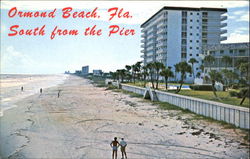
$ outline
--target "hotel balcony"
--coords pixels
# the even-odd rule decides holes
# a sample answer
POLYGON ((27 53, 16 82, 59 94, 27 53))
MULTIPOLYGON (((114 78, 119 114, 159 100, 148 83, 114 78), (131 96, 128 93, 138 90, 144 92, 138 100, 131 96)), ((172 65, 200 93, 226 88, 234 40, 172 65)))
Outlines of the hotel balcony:
POLYGON ((158 28, 163 27, 167 25, 167 22, 160 22, 160 24, 156 26, 160 27, 158 28))
POLYGON ((144 48, 145 46, 145 44, 143 44, 142 43, 141 48, 144 48))
POLYGON ((139 56, 142 58, 143 58, 146 56, 144 55, 139 56))
POLYGON ((167 49, 159 49, 161 50, 157 50, 156 53, 159 54, 167 52, 167 49))
POLYGON ((220 27, 222 28, 227 26, 227 23, 221 23, 220 27))
POLYGON ((144 53, 145 52, 144 48, 142 51, 141 49, 141 53, 144 53))
POLYGON ((221 20, 220 18, 221 21, 227 20, 227 16, 221 16, 221 20))
POLYGON ((220 34, 224 34, 228 32, 227 31, 226 29, 222 29, 220 33, 220 34))
POLYGON ((157 42, 159 40, 167 39, 167 36, 165 35, 161 35, 163 34, 159 35, 157 38, 157 42))
POLYGON ((160 34, 167 31, 164 29, 159 29, 158 31, 157 29, 157 34, 160 34))
POLYGON ((221 36, 220 41, 228 40, 227 39, 227 37, 225 36, 221 36))
POLYGON ((142 34, 141 37, 144 38, 147 36, 144 34, 142 34))
POLYGON ((145 39, 144 39, 140 41, 142 42, 140 43, 145 43, 145 39))
POLYGON ((167 46, 167 43, 159 42, 161 43, 156 44, 156 47, 165 46, 167 46))

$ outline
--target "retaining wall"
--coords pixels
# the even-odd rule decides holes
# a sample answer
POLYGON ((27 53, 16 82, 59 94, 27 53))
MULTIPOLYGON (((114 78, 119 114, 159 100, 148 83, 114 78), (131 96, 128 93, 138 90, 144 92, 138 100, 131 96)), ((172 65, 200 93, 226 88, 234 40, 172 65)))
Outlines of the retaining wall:
MULTIPOLYGON (((222 103, 210 101, 192 97, 189 97, 181 95, 165 92, 159 91, 155 91, 157 97, 159 101, 166 102, 175 105, 184 109, 187 109, 197 114, 198 114, 218 120, 233 124, 234 125, 241 128, 249 129, 249 124, 250 126, 249 119, 250 113, 248 108, 240 107, 222 103)), ((147 89, 139 87, 123 84, 121 84, 121 88, 124 90, 136 93, 142 95, 144 95, 145 90, 147 89)))

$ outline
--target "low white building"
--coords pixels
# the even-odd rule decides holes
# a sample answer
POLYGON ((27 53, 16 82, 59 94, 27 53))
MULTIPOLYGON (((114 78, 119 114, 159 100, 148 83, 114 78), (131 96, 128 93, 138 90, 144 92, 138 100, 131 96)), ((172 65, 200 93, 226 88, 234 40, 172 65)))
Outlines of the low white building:
POLYGON ((205 68, 204 69, 205 74, 209 74, 207 73, 210 72, 210 69, 219 71, 223 69, 226 69, 231 70, 238 73, 239 72, 236 66, 240 61, 246 61, 250 62, 250 53, 249 51, 250 43, 224 43, 226 44, 212 45, 208 45, 204 47, 204 52, 203 50, 204 57, 210 55, 214 57, 215 59, 216 60, 212 63, 204 63, 205 68), (224 56, 226 56, 230 57, 231 61, 227 62, 226 63, 223 59, 224 56))
POLYGON ((93 75, 97 76, 101 76, 103 73, 101 69, 96 69, 98 70, 93 70, 93 75))

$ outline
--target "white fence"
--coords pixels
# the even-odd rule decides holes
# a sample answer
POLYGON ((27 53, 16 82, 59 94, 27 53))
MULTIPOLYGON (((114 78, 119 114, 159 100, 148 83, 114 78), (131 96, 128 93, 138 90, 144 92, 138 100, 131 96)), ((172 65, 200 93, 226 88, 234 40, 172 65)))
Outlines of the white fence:
MULTIPOLYGON (((248 108, 240 107, 222 103, 205 100, 197 98, 180 95, 176 94, 159 91, 156 90, 155 93, 159 101, 166 102, 175 105, 184 109, 187 109, 197 114, 198 114, 218 120, 227 122, 241 128, 249 129, 249 119, 250 113, 248 108)), ((136 93, 142 95, 144 95, 146 90, 147 89, 139 87, 123 84, 122 83, 120 87, 124 90, 136 93)))

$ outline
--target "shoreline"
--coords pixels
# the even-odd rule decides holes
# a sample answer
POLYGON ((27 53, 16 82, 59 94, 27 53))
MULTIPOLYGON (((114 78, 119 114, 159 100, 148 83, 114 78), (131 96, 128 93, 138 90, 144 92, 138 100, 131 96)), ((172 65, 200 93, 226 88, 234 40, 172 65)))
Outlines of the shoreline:
POLYGON ((1 100, 0 99, 1 104, 0 111, 0 117, 4 116, 4 112, 14 108, 18 106, 14 103, 18 103, 21 100, 38 93, 37 83, 40 82, 39 86, 43 88, 44 89, 51 87, 53 87, 64 83, 65 80, 67 80, 68 76, 63 74, 53 75, 27 74, 1 74, 1 76, 8 76, 5 78, 1 78, 1 100), (52 83, 51 78, 57 77, 55 76, 58 76, 56 83, 54 80, 52 83), (23 92, 19 90, 22 85, 25 89, 23 92), (8 95, 4 97, 2 97, 3 96, 6 91, 8 95), (59 80, 62 76, 64 78, 60 80, 59 80), (42 80, 39 79, 42 78, 42 80))

